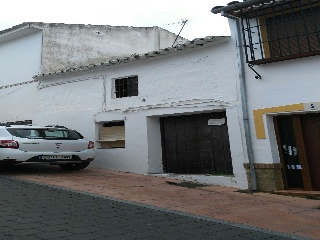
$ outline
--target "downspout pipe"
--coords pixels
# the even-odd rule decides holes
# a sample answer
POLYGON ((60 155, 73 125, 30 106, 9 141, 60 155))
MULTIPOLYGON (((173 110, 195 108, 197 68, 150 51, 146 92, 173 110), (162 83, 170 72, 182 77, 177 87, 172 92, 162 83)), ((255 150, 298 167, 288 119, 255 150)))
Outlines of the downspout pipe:
POLYGON ((240 86, 240 91, 242 107, 243 114, 244 130, 248 157, 250 169, 251 183, 251 190, 255 191, 257 190, 257 186, 256 173, 254 165, 254 160, 250 130, 249 120, 247 96, 246 85, 245 77, 243 52, 241 48, 243 44, 242 43, 240 25, 240 20, 236 18, 236 43, 237 51, 238 63, 240 86))

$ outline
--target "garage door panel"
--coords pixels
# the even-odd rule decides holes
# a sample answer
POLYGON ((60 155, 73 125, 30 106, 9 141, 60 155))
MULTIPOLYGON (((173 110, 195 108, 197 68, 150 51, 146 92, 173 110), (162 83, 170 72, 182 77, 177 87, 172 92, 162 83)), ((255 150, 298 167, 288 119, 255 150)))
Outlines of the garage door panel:
POLYGON ((193 174, 224 174, 232 174, 232 164, 230 150, 227 124, 225 112, 219 112, 217 113, 201 114, 195 115, 172 117, 161 118, 161 130, 164 172, 167 172, 193 174), (224 124, 209 124, 209 119, 225 119, 224 124))

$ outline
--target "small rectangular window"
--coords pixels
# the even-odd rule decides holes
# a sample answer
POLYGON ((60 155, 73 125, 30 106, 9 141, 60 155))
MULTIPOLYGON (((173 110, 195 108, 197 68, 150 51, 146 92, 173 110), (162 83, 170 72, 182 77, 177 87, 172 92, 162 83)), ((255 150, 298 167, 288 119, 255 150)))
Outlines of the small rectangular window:
POLYGON ((119 78, 114 80, 115 96, 115 98, 121 98, 134 96, 138 96, 138 76, 131 76, 129 77, 119 78))

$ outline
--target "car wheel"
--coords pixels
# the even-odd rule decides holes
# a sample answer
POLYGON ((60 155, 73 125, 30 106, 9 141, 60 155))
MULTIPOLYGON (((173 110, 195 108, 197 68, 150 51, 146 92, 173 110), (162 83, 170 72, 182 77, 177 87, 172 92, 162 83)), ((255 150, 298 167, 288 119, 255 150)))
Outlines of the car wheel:
POLYGON ((86 168, 90 163, 86 162, 82 162, 84 163, 76 163, 64 164, 60 164, 59 167, 65 170, 78 170, 86 168))

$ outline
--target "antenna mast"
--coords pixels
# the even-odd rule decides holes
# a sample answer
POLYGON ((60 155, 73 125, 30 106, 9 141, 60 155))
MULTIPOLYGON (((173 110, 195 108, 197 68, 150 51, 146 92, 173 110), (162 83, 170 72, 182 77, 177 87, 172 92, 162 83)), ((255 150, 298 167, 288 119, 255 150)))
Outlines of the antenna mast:
POLYGON ((175 40, 172 45, 172 47, 173 47, 179 36, 184 27, 188 21, 187 19, 182 19, 182 23, 181 21, 182 25, 182 26, 175 40))

